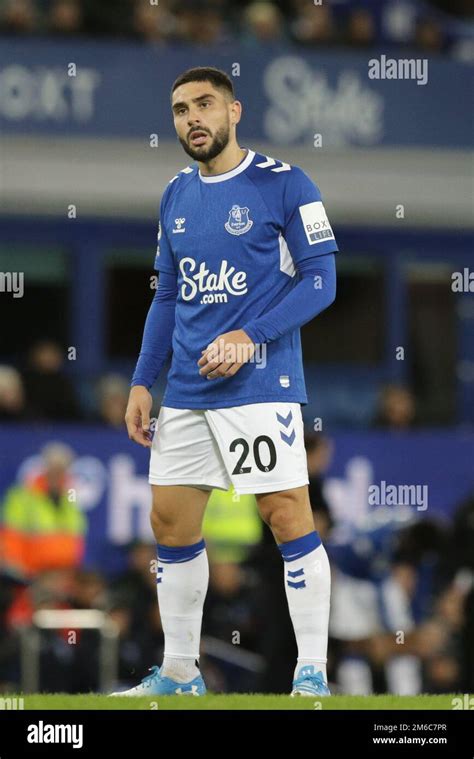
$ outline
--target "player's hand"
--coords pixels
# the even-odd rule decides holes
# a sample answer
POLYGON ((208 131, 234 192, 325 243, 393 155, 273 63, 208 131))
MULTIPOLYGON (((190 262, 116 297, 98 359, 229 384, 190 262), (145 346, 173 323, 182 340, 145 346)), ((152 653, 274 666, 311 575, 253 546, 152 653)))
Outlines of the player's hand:
POLYGON ((143 386, 136 385, 131 388, 128 404, 125 417, 129 438, 135 442, 147 448, 151 447, 150 414, 152 406, 152 397, 147 388, 143 386))
POLYGON ((206 349, 202 351, 203 355, 198 361, 199 371, 200 375, 209 379, 224 377, 228 378, 236 374, 239 369, 253 357, 256 347, 254 343, 244 330, 239 329, 218 336, 210 343, 206 349))

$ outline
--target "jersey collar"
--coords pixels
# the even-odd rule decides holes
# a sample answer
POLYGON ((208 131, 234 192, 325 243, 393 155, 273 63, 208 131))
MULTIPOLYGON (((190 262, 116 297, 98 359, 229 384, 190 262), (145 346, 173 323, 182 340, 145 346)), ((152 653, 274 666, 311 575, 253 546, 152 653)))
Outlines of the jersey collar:
POLYGON ((237 166, 230 170, 221 174, 208 176, 203 176, 198 169, 198 173, 200 180, 206 183, 214 183, 228 180, 245 170, 250 164, 255 156, 255 152, 247 148, 247 154, 237 166))

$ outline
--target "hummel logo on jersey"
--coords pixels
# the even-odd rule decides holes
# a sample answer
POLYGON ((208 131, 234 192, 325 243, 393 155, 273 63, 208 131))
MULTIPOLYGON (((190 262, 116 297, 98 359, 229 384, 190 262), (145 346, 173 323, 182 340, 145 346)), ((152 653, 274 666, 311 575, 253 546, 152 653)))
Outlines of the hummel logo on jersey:
POLYGON ((238 296, 247 294, 246 272, 237 270, 234 266, 228 266, 228 261, 223 259, 218 273, 210 272, 205 262, 201 262, 198 271, 194 273, 197 267, 196 261, 190 257, 186 257, 180 260, 179 266, 183 281, 181 288, 181 296, 184 301, 193 300, 198 293, 207 293, 201 298, 200 303, 217 303, 228 302, 228 294, 238 296))
POLYGON ((175 228, 171 231, 174 233, 184 233, 186 229, 182 226, 185 222, 185 217, 181 217, 183 218, 178 218, 174 220, 175 222, 175 228))
POLYGON ((225 228, 230 234, 237 235, 245 234, 253 225, 253 221, 248 218, 249 210, 247 207, 241 207, 237 205, 233 205, 230 211, 228 220, 225 224, 225 228))

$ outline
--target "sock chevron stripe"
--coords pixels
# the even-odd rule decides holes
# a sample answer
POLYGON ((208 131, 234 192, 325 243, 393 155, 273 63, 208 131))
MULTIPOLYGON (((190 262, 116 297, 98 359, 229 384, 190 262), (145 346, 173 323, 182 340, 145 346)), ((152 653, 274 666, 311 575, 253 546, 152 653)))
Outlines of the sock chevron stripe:
POLYGON ((304 568, 299 568, 301 569, 295 570, 293 571, 288 569, 287 572, 288 576, 293 578, 296 577, 300 576, 304 574, 304 568))
POLYGON ((304 580, 297 582, 289 581, 288 579, 287 584, 287 586, 296 589, 301 589, 306 587, 306 581, 304 580))

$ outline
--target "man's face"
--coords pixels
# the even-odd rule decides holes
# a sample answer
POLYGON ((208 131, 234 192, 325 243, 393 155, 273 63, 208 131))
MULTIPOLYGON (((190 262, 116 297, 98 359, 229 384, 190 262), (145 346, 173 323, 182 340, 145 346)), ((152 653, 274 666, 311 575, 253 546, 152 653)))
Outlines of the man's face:
POLYGON ((221 90, 214 88, 210 82, 190 82, 177 87, 172 96, 172 107, 175 127, 180 143, 187 154, 194 160, 205 162, 209 161, 218 156, 229 142, 232 117, 235 105, 228 101, 221 90))

